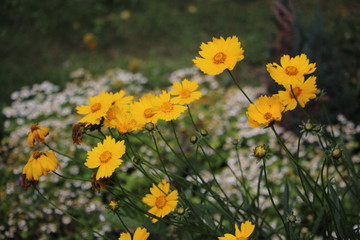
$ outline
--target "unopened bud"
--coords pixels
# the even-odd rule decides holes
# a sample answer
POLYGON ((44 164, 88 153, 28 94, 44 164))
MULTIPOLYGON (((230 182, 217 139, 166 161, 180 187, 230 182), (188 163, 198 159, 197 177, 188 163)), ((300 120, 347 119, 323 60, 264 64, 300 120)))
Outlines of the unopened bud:
POLYGON ((312 123, 308 122, 306 123, 305 123, 304 127, 306 131, 310 131, 313 130, 314 126, 312 123))
POLYGON ((333 149, 331 153, 331 156, 335 159, 339 159, 342 155, 342 150, 341 148, 337 148, 337 147, 333 149))
POLYGON ((267 153, 267 149, 266 149, 265 145, 260 145, 258 146, 254 149, 253 154, 256 156, 254 157, 261 158, 265 157, 267 153))
POLYGON ((153 131, 155 126, 152 122, 149 122, 145 124, 145 129, 149 131, 153 131))
POLYGON ((232 144, 236 146, 237 145, 239 144, 239 140, 235 138, 235 139, 232 140, 232 144))
POLYGON ((198 141, 198 137, 194 135, 192 137, 191 135, 190 142, 194 144, 198 141))
POLYGON ((185 208, 184 207, 180 207, 176 209, 176 213, 179 215, 183 215, 185 212, 185 208))
POLYGON ((141 158, 137 157, 135 157, 134 156, 133 161, 135 164, 140 164, 142 162, 141 158))
POLYGON ((208 135, 208 133, 205 129, 201 129, 200 132, 201 135, 204 136, 204 137, 208 135))
POLYGON ((287 219, 290 223, 295 223, 297 220, 296 216, 292 214, 288 216, 287 219))

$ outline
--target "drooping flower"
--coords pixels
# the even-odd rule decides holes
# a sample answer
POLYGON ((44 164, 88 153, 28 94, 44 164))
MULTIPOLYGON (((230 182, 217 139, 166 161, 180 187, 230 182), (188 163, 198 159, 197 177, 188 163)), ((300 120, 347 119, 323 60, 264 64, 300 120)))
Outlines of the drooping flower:
POLYGON ((195 91, 198 87, 198 82, 194 81, 189 81, 189 80, 185 78, 181 83, 179 82, 174 82, 172 86, 174 90, 168 92, 172 95, 179 95, 176 97, 174 97, 174 101, 179 103, 180 104, 188 104, 200 98, 201 98, 202 94, 200 91, 195 91))
POLYGON ((309 63, 309 59, 308 59, 306 54, 302 54, 292 58, 288 55, 283 55, 280 60, 280 66, 276 63, 270 63, 266 65, 267 69, 271 76, 278 84, 283 85, 288 85, 304 81, 304 76, 313 73, 316 69, 316 63, 309 63))
POLYGON ((155 107, 153 103, 153 99, 157 98, 156 97, 155 95, 149 94, 141 98, 138 102, 134 102, 134 103, 131 107, 131 111, 134 118, 140 125, 144 126, 145 124, 150 122, 155 124, 158 120, 158 115, 156 114, 155 107))
POLYGON ((76 107, 78 114, 87 114, 83 118, 78 121, 79 123, 92 124, 99 124, 102 117, 105 117, 109 109, 112 105, 114 97, 113 94, 111 94, 107 93, 103 91, 97 96, 88 98, 89 104, 90 105, 83 105, 76 107))
POLYGON ((120 240, 147 240, 150 234, 147 230, 146 228, 142 228, 138 227, 135 231, 132 239, 130 233, 121 233, 119 238, 117 239, 120 240))
POLYGON ((304 108, 306 103, 311 99, 312 99, 316 98, 316 94, 318 90, 316 86, 316 77, 314 76, 310 76, 306 81, 302 82, 294 82, 293 84, 285 86, 286 91, 279 91, 278 94, 279 97, 284 106, 286 106, 285 111, 292 110, 297 106, 298 102, 302 108, 304 108))
POLYGON ((246 113, 248 117, 248 122, 250 126, 254 128, 259 126, 262 125, 267 126, 273 121, 280 121, 282 117, 282 112, 284 109, 284 107, 280 100, 279 96, 275 95, 274 95, 270 97, 264 96, 259 97, 256 101, 255 104, 250 104, 246 113))
POLYGON ((218 240, 247 240, 253 232, 256 226, 249 221, 245 221, 245 223, 242 223, 239 230, 238 226, 235 223, 235 235, 226 233, 223 237, 218 237, 218 240))
POLYGON ((161 94, 154 99, 153 102, 155 113, 157 114, 158 118, 163 120, 168 121, 174 120, 180 117, 181 113, 185 111, 187 109, 184 106, 177 104, 167 91, 163 90, 161 94))
POLYGON ((36 151, 31 155, 27 163, 24 167, 22 173, 26 175, 26 179, 33 181, 38 181, 39 177, 44 176, 42 175, 47 175, 49 171, 55 171, 59 165, 59 163, 53 151, 49 150, 49 151, 42 152, 36 151))
POLYGON ((46 137, 49 133, 49 128, 47 127, 39 126, 38 124, 34 124, 30 126, 31 131, 28 134, 28 142, 30 146, 34 146, 36 141, 37 142, 44 143, 45 136, 46 137))
POLYGON ((207 43, 202 43, 200 47, 201 51, 198 52, 202 58, 196 57, 193 61, 197 67, 199 67, 202 72, 209 75, 216 75, 222 73, 226 69, 233 70, 237 62, 241 61, 244 57, 243 53, 243 49, 241 48, 241 44, 236 36, 228 37, 227 36, 226 40, 222 37, 219 38, 213 37, 212 40, 207 43))
MULTIPOLYGON (((174 190, 169 193, 170 189, 170 185, 166 180, 162 180, 157 186, 154 183, 150 189, 151 194, 147 194, 143 197, 142 201, 151 208, 148 212, 153 215, 158 216, 156 217, 162 218, 167 215, 171 212, 174 211, 178 203, 178 191, 174 190)), ((156 223, 159 220, 150 216, 148 217, 152 218, 152 223, 156 223)))
POLYGON ((98 168, 96 175, 96 180, 103 178, 109 177, 112 175, 116 168, 118 168, 123 161, 121 158, 125 152, 125 147, 124 140, 117 142, 108 135, 103 141, 98 143, 96 147, 89 151, 87 151, 87 159, 84 165, 90 168, 98 168))

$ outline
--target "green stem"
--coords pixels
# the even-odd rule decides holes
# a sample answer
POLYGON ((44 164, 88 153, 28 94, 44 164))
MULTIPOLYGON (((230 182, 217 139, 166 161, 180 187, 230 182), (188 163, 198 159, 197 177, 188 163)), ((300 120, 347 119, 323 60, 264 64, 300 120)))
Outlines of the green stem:
POLYGON ((91 180, 86 179, 74 178, 62 175, 54 171, 52 172, 57 175, 58 175, 58 176, 63 178, 66 179, 72 180, 83 181, 90 181, 91 183, 91 180))
POLYGON ((188 112, 192 123, 196 131, 199 131, 194 121, 190 110, 190 106, 188 104, 187 106, 188 112))
POLYGON ((72 160, 73 160, 73 157, 70 156, 66 154, 60 152, 50 146, 46 143, 44 141, 44 145, 46 146, 51 150, 57 153, 58 154, 68 158, 72 160))
POLYGON ((229 69, 226 69, 227 71, 230 75, 233 81, 241 92, 242 92, 245 97, 246 97, 249 102, 249 103, 253 104, 253 103, 246 93, 245 93, 241 87, 238 83, 229 69))

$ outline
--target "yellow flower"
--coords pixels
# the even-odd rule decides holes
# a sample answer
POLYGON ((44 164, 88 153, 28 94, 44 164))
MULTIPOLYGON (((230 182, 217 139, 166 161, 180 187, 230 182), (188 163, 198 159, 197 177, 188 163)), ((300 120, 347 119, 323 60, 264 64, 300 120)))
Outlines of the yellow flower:
POLYGON ((118 168, 123 161, 121 158, 125 153, 125 149, 124 140, 117 142, 108 135, 102 143, 98 143, 96 147, 94 147, 91 151, 87 151, 87 159, 84 165, 90 168, 98 168, 96 175, 96 181, 100 178, 110 177, 117 167, 118 168))
POLYGON ((107 113, 105 117, 104 126, 106 127, 115 128, 115 126, 112 122, 115 118, 116 120, 116 115, 121 114, 124 112, 128 110, 129 103, 130 104, 131 104, 134 97, 132 96, 125 96, 126 92, 122 90, 114 94, 112 93, 109 94, 114 96, 113 97, 113 101, 111 106, 107 112, 107 113))
POLYGON ((155 111, 158 116, 158 118, 163 120, 168 121, 174 120, 180 117, 181 113, 185 111, 186 107, 176 104, 176 100, 175 102, 174 99, 170 97, 170 93, 166 92, 168 91, 163 90, 161 95, 160 95, 153 100, 154 107, 155 111))
POLYGON ((306 81, 302 82, 294 82, 293 84, 285 86, 286 90, 284 91, 279 91, 278 94, 279 98, 280 96, 280 100, 286 107, 286 111, 295 109, 297 105, 297 101, 298 101, 301 107, 304 108, 306 103, 311 99, 312 99, 316 98, 316 94, 318 90, 316 86, 316 77, 314 76, 310 76, 306 81))
POLYGON ((147 240, 150 234, 147 230, 146 228, 141 228, 139 227, 135 230, 134 235, 132 239, 130 233, 121 233, 120 238, 119 236, 118 240, 147 240))
POLYGON ((241 227, 240 231, 237 225, 235 223, 235 235, 231 234, 225 234, 224 237, 218 237, 218 240, 247 240, 252 233, 253 233, 255 227, 254 223, 253 225, 250 221, 245 221, 245 223, 242 223, 240 229, 241 227))
POLYGON ((174 82, 172 88, 175 89, 169 92, 172 95, 178 95, 178 97, 174 97, 174 101, 180 104, 188 104, 198 99, 203 95, 200 91, 195 91, 198 87, 198 82, 194 81, 189 81, 189 80, 185 78, 181 83, 179 82, 174 82))
POLYGON ((133 115, 133 117, 139 124, 143 126, 147 123, 150 122, 155 124, 158 120, 158 116, 156 113, 155 108, 152 102, 156 97, 157 96, 151 94, 151 95, 148 94, 143 97, 138 101, 140 102, 135 102, 131 107, 131 111, 133 115))
POLYGON ((243 52, 244 52, 240 45, 241 44, 236 36, 228 37, 226 40, 222 37, 219 38, 213 37, 211 41, 206 44, 204 43, 201 44, 199 53, 202 58, 196 57, 193 61, 197 67, 206 74, 212 75, 216 75, 222 73, 226 69, 233 70, 237 62, 241 61, 244 57, 243 52))
POLYGON ((115 127, 121 134, 124 134, 129 133, 142 128, 144 126, 140 124, 139 124, 135 118, 133 117, 131 112, 129 111, 130 107, 128 109, 123 111, 121 114, 117 114, 115 119, 114 119, 111 121, 111 125, 115 127))
POLYGON ((35 141, 36 142, 39 142, 44 143, 45 136, 46 137, 49 133, 49 128, 47 127, 40 126, 37 124, 33 124, 35 125, 31 125, 30 129, 32 130, 28 133, 28 142, 30 146, 34 146, 35 141))
POLYGON ((49 151, 42 152, 36 151, 31 155, 27 163, 24 167, 22 173, 26 175, 26 179, 30 180, 34 180, 37 181, 41 176, 46 175, 47 175, 49 171, 55 171, 59 165, 59 163, 53 151, 49 150, 49 151))
POLYGON ((256 100, 255 104, 250 104, 246 113, 248 117, 248 122, 250 126, 254 128, 259 126, 262 125, 268 126, 272 121, 280 121, 282 117, 282 112, 284 109, 284 107, 280 100, 279 96, 275 95, 274 95, 270 97, 264 96, 262 96, 256 100))
MULTIPOLYGON (((143 197, 142 201, 151 208, 148 212, 153 215, 158 216, 156 217, 162 218, 167 215, 171 212, 174 211, 178 203, 178 192, 179 191, 175 190, 169 193, 170 188, 170 184, 164 180, 163 180, 156 186, 154 183, 150 189, 151 194, 147 194, 143 197)), ((149 217, 152 218, 152 222, 155 223, 159 220, 155 218, 149 217)))
POLYGON ((88 106, 84 105, 76 107, 77 113, 80 114, 88 114, 77 122, 80 122, 78 123, 93 124, 99 124, 102 117, 105 117, 109 109, 112 105, 114 97, 113 95, 103 91, 97 96, 88 98, 89 104, 88 106))
POLYGON ((304 80, 304 75, 313 73, 316 69, 316 63, 309 64, 309 60, 305 54, 301 54, 293 58, 288 55, 283 55, 280 60, 281 66, 276 63, 270 63, 266 65, 268 71, 273 79, 279 84, 284 85, 288 85, 293 84, 296 82, 300 82, 304 80))

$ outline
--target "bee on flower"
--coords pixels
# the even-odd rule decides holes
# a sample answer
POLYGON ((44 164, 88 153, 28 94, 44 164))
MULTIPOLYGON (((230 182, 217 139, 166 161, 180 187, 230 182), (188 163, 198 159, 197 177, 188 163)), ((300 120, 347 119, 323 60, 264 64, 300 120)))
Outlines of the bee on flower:
POLYGON ((199 67, 202 72, 209 75, 217 75, 221 73, 226 69, 233 70, 238 61, 244 60, 243 49, 241 48, 241 44, 236 36, 232 36, 225 39, 222 37, 218 38, 213 36, 212 40, 207 43, 202 43, 200 47, 201 51, 199 51, 200 57, 195 57, 193 61, 197 67, 199 67))
MULTIPOLYGON (((148 212, 153 215, 158 216, 156 217, 162 218, 169 214, 171 212, 175 210, 178 203, 178 191, 174 190, 170 192, 170 185, 166 180, 162 180, 157 186, 154 183, 150 189, 151 194, 146 194, 144 198, 143 196, 142 202, 143 202, 151 208, 148 212)), ((150 216, 149 216, 152 220, 153 223, 155 223, 159 220, 150 216)))
POLYGON ((48 127, 40 126, 38 124, 34 124, 30 126, 31 131, 28 134, 28 142, 30 146, 34 146, 36 141, 37 142, 44 143, 45 138, 49 133, 49 129, 48 127))

